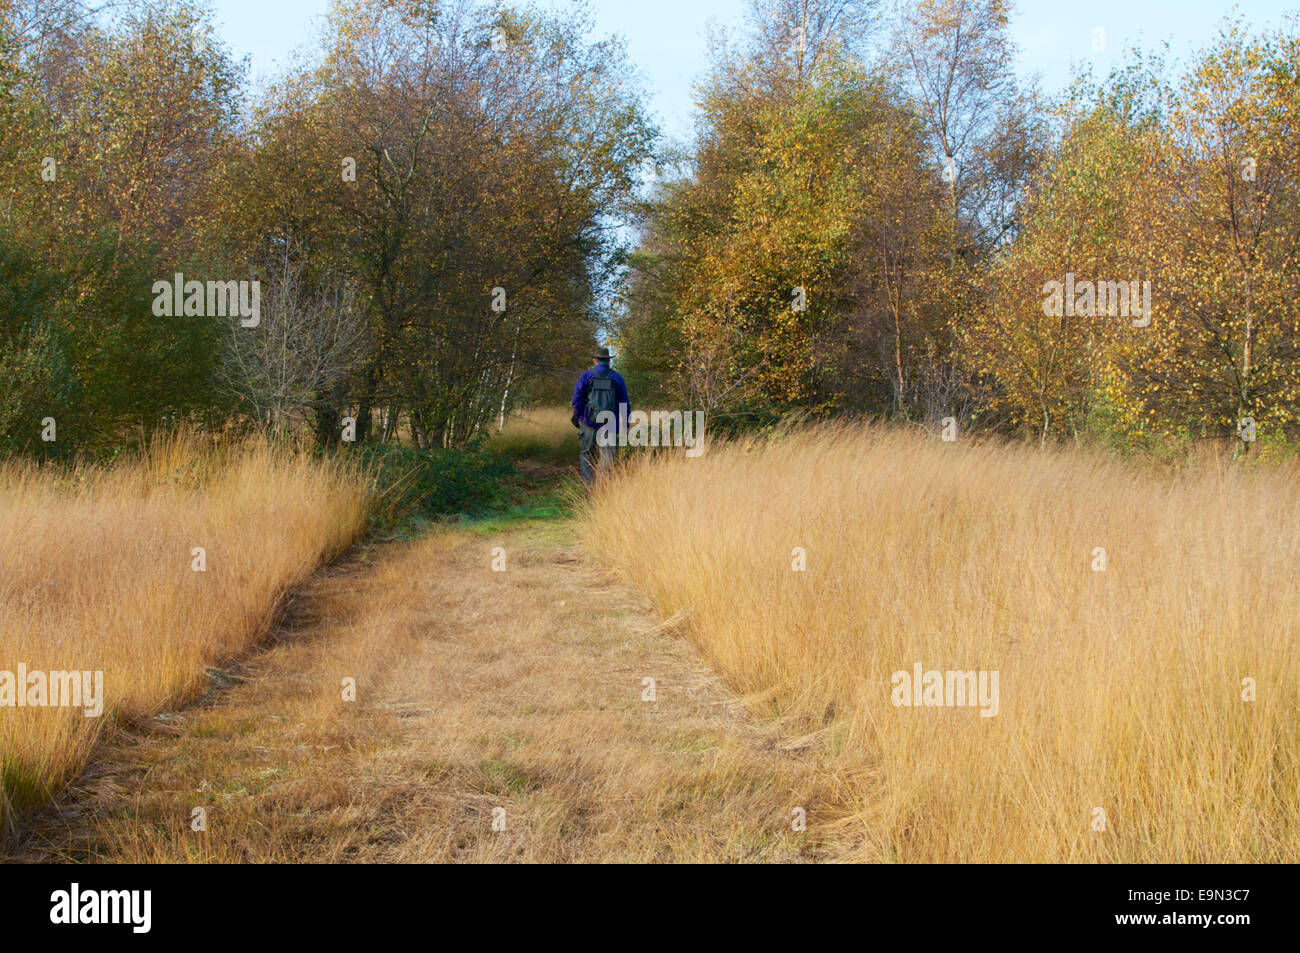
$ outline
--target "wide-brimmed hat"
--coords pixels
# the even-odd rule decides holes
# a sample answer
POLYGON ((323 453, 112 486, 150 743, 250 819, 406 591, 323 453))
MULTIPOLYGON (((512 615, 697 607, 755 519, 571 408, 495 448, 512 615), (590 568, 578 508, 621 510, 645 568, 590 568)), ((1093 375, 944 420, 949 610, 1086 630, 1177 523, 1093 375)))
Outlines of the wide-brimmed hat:
POLYGON ((603 361, 607 362, 611 360, 611 355, 608 347, 602 347, 597 350, 593 356, 595 360, 603 361))

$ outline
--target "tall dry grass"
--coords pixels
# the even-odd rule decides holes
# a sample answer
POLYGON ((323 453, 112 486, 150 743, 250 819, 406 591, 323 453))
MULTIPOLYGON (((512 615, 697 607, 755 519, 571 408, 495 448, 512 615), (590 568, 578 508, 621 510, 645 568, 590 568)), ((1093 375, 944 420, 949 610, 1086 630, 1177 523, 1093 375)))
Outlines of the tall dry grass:
POLYGON ((516 458, 534 459, 557 465, 576 465, 578 450, 577 430, 570 423, 571 407, 538 406, 521 410, 507 419, 501 429, 492 428, 486 445, 491 449, 516 458))
POLYGON ((1293 464, 1253 469, 1210 463, 1177 475, 1075 452, 945 443, 910 434, 838 427, 809 431, 758 447, 713 446, 703 458, 659 457, 629 468, 597 490, 588 517, 587 545, 642 586, 665 616, 687 613, 691 638, 741 692, 818 731, 844 786, 842 828, 862 859, 914 861, 1190 862, 1300 861, 1300 589, 1293 584, 1300 559, 1300 473, 1293 464), (973 708, 894 706, 891 675, 923 669, 998 671, 1000 711, 990 718, 973 708), (792 570, 796 546, 806 551, 806 572, 792 570), (1105 548, 1105 571, 1093 571, 1096 547, 1105 548), (1246 678, 1255 680, 1255 701, 1242 699, 1246 678))
POLYGON ((106 703, 102 717, 90 718, 74 708, 0 708, 0 762, 4 766, 0 822, 18 808, 47 796, 82 768, 102 728, 115 717, 141 718, 193 694, 205 683, 205 668, 244 651, 267 632, 283 594, 352 542, 366 525, 369 488, 349 467, 254 443, 221 452, 189 435, 160 441, 142 458, 113 468, 59 472, 12 464, 0 468, 0 670, 14 672, 20 662, 30 671, 102 671, 106 703), (206 571, 195 571, 195 547, 205 550, 206 571))

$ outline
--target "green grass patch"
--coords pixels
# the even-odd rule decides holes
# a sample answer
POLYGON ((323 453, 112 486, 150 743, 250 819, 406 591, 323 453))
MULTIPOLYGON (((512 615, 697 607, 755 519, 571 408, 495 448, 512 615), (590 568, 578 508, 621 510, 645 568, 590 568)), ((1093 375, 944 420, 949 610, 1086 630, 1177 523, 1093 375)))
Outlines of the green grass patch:
POLYGON ((375 483, 379 502, 371 521, 380 539, 414 539, 447 524, 463 525, 479 533, 490 533, 527 524, 563 523, 571 519, 580 496, 575 475, 550 466, 516 460, 499 448, 490 449, 481 443, 459 450, 421 451, 402 445, 377 445, 364 448, 364 460, 375 483))
POLYGON ((523 768, 505 759, 489 758, 481 761, 478 766, 484 777, 483 786, 484 793, 497 795, 516 796, 525 794, 541 785, 523 768))

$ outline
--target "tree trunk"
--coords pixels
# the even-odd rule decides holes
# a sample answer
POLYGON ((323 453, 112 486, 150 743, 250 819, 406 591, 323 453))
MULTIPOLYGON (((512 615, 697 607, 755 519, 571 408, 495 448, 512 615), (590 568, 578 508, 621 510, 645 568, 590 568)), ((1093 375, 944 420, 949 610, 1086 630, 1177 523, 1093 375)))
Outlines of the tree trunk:
POLYGON ((1241 380, 1241 388, 1239 396, 1237 417, 1242 456, 1249 455, 1252 441, 1247 439, 1248 430, 1241 425, 1252 409, 1249 396, 1253 359, 1253 319, 1249 273, 1246 278, 1246 317, 1241 380))

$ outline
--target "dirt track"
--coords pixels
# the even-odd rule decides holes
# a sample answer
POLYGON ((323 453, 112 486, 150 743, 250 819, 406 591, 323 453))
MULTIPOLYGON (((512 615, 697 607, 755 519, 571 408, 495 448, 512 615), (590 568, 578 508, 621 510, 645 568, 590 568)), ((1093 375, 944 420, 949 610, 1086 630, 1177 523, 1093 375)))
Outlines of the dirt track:
POLYGON ((113 732, 87 773, 62 794, 57 809, 36 816, 7 859, 127 861, 617 861, 810 860, 829 856, 818 840, 829 784, 814 766, 814 754, 757 725, 671 625, 661 625, 641 596, 585 563, 571 523, 537 522, 504 527, 444 531, 415 543, 374 546, 323 575, 295 600, 266 650, 213 677, 214 690, 203 703, 113 732), (792 829, 795 807, 807 811, 807 832, 792 829), (343 701, 343 679, 356 679, 356 701, 343 701), (196 807, 205 811, 206 831, 193 831, 196 807))

